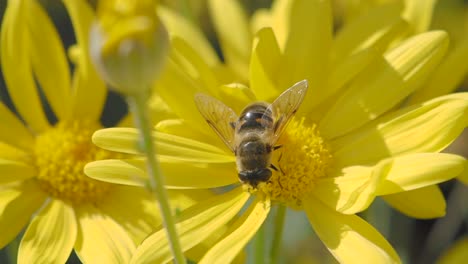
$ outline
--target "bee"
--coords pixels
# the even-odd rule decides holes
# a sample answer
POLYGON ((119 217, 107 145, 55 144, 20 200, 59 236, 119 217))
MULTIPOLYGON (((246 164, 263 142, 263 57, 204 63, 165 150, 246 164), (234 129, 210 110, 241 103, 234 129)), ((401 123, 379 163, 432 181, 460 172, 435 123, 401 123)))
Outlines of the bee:
POLYGON ((304 80, 297 83, 282 93, 274 102, 270 104, 263 102, 255 102, 246 106, 238 117, 234 111, 219 100, 204 94, 197 94, 195 97, 195 102, 199 111, 209 125, 218 135, 224 142, 231 151, 235 154, 239 180, 243 183, 247 183, 255 189, 260 182, 267 182, 270 178, 272 174, 272 170, 279 171, 271 162, 272 156, 272 151, 282 147, 276 144, 278 140, 291 118, 295 114, 302 102, 307 91, 308 85, 307 81, 304 80))

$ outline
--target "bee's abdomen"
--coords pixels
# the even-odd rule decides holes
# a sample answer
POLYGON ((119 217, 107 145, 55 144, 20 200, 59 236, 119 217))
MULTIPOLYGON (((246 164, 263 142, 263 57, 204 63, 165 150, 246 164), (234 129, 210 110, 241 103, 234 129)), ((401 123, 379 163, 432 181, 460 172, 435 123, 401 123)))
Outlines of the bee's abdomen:
POLYGON ((240 160, 243 169, 250 170, 267 167, 269 160, 269 156, 271 152, 271 147, 263 142, 258 138, 247 138, 241 142, 238 149, 236 154, 240 160))
POLYGON ((272 113, 267 109, 267 104, 263 103, 255 103, 246 107, 241 114, 239 119, 239 123, 238 132, 242 132, 250 130, 256 130, 260 132, 264 130, 273 126, 273 119, 271 116, 272 113))

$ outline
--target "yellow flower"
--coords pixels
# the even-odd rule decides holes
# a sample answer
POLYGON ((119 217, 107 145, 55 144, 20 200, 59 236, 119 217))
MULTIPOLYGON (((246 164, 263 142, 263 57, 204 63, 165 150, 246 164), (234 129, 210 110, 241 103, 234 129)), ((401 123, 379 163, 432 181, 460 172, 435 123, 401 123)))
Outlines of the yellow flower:
MULTIPOLYGON (((438 29, 442 29, 447 31, 450 37, 450 48, 437 70, 426 82, 421 90, 416 92, 411 100, 413 102, 418 102, 444 94, 455 91, 464 82, 466 88, 468 73, 468 65, 465 58, 468 58, 468 12, 467 3, 461 0, 451 0, 447 1, 438 1, 434 11, 434 17, 430 28, 438 29)), ((457 179, 468 185, 468 171, 466 171, 461 175, 457 179)))
POLYGON ((409 30, 404 34, 405 36, 426 31, 430 29, 439 29, 444 30, 448 33, 450 40, 450 46, 443 59, 434 74, 430 76, 412 96, 410 100, 414 103, 426 100, 455 91, 463 80, 467 77, 468 71, 468 64, 464 61, 468 54, 468 24, 466 23, 468 16, 468 10, 463 0, 432 1, 418 0, 371 0, 347 1, 335 0, 336 3, 335 8, 336 13, 340 14, 345 24, 350 23, 364 14, 369 13, 373 13, 377 10, 394 6, 399 4, 404 7, 403 14, 405 22, 409 24, 409 30))
MULTIPOLYGON (((347 23, 351 23, 359 14, 368 13, 393 5, 399 1, 404 7, 403 15, 410 28, 405 35, 423 32, 430 29, 437 29, 447 31, 450 41, 448 50, 434 72, 416 89, 407 102, 407 104, 418 103, 455 91, 468 76, 468 65, 465 60, 468 56, 468 15, 468 10, 464 1, 460 0, 435 1, 415 0, 401 0, 395 1, 389 0, 343 1, 337 0, 339 8, 342 12, 343 18, 347 23)), ((468 185, 468 173, 465 172, 457 178, 468 185)))
MULTIPOLYGON (((465 160, 457 155, 439 153, 455 139, 465 127, 468 94, 464 93, 444 96, 396 110, 429 76, 441 60, 448 46, 447 34, 439 31, 421 33, 388 46, 407 30, 408 25, 402 17, 400 5, 391 5, 359 18, 333 35, 330 1, 276 1, 271 9, 257 11, 250 22, 235 1, 213 0, 209 3, 225 61, 221 62, 199 30, 168 10, 161 9, 160 14, 172 37, 171 57, 156 90, 172 111, 175 118, 159 122, 154 133, 162 167, 168 187, 187 188, 211 188, 232 185, 233 189, 191 207, 182 213, 177 224, 182 245, 185 250, 192 248, 229 222, 231 227, 204 256, 199 263, 225 263, 233 259, 257 231, 269 213, 271 205, 282 204, 305 212, 314 230, 333 255, 341 262, 351 262, 357 259, 370 263, 392 263, 401 261, 392 246, 370 225, 355 214, 366 209, 378 195, 392 206, 409 215, 420 218, 440 217, 445 214, 445 200, 436 184, 458 176, 464 170, 465 160), (306 78, 310 86, 304 102, 278 143, 282 148, 274 152, 273 163, 282 173, 274 173, 269 182, 260 184, 257 190, 239 184, 235 163, 236 158, 210 128, 197 110, 194 100, 195 93, 202 92, 218 98, 238 113, 249 103, 258 100, 272 102, 285 89, 306 78), (248 209, 240 211, 247 203, 248 209)), ((130 164, 116 160, 91 162, 84 171, 92 177, 110 182, 143 185, 146 177, 141 164, 130 164)), ((93 142, 104 149, 136 154, 137 131, 130 128, 112 128, 95 132, 93 142)), ((171 260, 171 255, 164 237, 164 230, 159 230, 139 245, 131 263, 161 263, 171 260)))
MULTIPOLYGON (((73 23, 77 41, 71 50, 72 70, 59 36, 51 20, 38 1, 8 1, 1 29, 1 62, 3 74, 17 115, 4 104, 0 104, 0 189, 0 249, 9 244, 25 227, 25 232, 19 247, 18 263, 31 263, 48 262, 65 263, 73 248, 82 261, 88 263, 128 263, 136 244, 161 223, 154 198, 145 189, 96 181, 85 176, 82 169, 86 163, 94 160, 122 157, 95 147, 91 141, 92 132, 102 127, 99 121, 106 97, 107 90, 104 83, 95 72, 88 56, 88 31, 94 16, 92 9, 85 1, 65 0, 64 2, 73 23), (51 108, 45 109, 44 104, 51 108)), ((180 202, 175 206, 182 209, 193 202, 198 193, 187 194, 173 193, 173 198, 180 202)))

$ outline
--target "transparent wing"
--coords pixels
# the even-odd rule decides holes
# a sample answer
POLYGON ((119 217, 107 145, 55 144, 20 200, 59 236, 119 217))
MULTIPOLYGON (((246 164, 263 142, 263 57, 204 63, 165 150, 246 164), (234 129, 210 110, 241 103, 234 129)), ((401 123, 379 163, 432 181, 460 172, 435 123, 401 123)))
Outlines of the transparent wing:
POLYGON ((230 108, 220 101, 210 96, 203 94, 196 94, 194 99, 197 107, 200 112, 207 122, 224 142, 231 150, 233 152, 235 152, 234 137, 235 128, 238 118, 234 111, 230 108))
POLYGON ((306 94, 308 86, 307 80, 302 80, 286 90, 269 106, 267 111, 267 113, 269 109, 275 118, 275 121, 273 129, 274 130, 271 144, 275 144, 278 139, 291 118, 296 112, 301 104, 306 94))

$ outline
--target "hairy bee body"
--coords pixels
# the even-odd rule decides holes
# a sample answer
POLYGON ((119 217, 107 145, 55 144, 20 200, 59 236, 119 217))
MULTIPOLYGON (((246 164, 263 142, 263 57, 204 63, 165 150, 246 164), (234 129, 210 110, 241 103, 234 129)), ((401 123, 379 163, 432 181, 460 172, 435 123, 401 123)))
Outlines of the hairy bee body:
POLYGON ((239 118, 233 110, 220 101, 212 97, 200 94, 195 97, 196 104, 200 112, 209 124, 236 156, 236 164, 240 181, 248 184, 255 188, 261 182, 267 182, 270 178, 272 174, 271 169, 277 169, 271 162, 273 149, 279 148, 275 144, 288 122, 295 113, 302 102, 307 90, 307 81, 304 80, 295 84, 284 92, 271 104, 263 102, 256 102, 251 104, 244 108, 239 118))
POLYGON ((242 182, 249 182, 251 186, 256 186, 260 182, 268 181, 272 174, 270 169, 272 152, 272 147, 269 141, 270 135, 274 124, 272 114, 268 109, 268 104, 260 102, 248 105, 242 112, 235 128, 235 146, 236 144, 235 154, 237 158, 236 162, 239 174, 239 177, 242 182))

